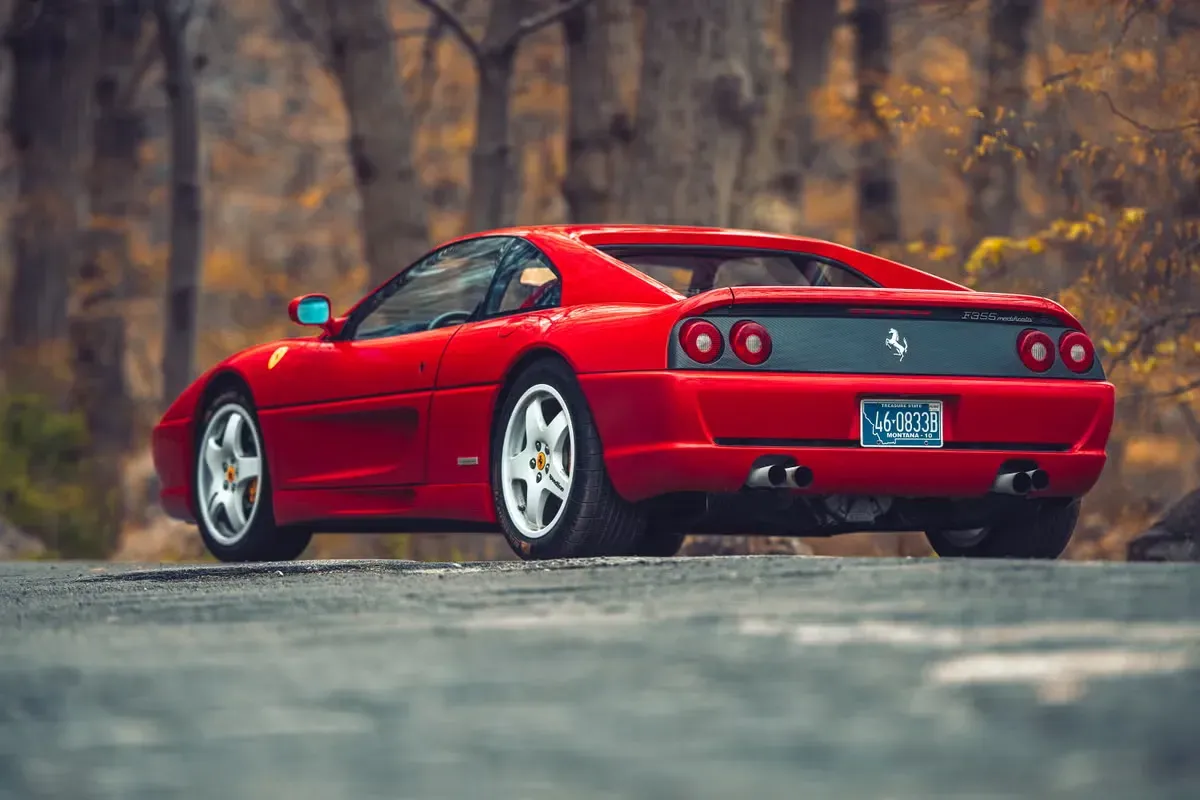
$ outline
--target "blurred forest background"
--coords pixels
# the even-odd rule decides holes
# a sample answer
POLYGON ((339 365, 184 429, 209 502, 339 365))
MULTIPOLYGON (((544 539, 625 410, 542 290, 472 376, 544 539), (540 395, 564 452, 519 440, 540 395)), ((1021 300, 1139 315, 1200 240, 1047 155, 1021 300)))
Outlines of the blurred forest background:
MULTIPOLYGON (((1123 558, 1124 543, 1167 503, 1200 482, 1200 337, 1200 2, 1177 0, 111 0, 1 0, 0 100, 7 109, 6 135, 0 138, 0 332, 0 535, 10 555, 165 560, 203 557, 195 528, 166 520, 156 506, 147 432, 167 403, 199 371, 244 345, 298 332, 286 320, 286 301, 304 291, 326 291, 343 306, 441 240, 465 232, 515 223, 632 221, 727 225, 826 237, 880 253, 981 289, 1039 293, 1061 301, 1089 326, 1119 393, 1118 417, 1103 482, 1087 499, 1070 557, 1123 558)), ((508 557, 499 536, 317 537, 307 556, 508 557)), ((722 548, 830 553, 928 554, 923 537, 854 535, 825 541, 729 540, 722 548)), ((688 552, 711 552, 714 542, 692 541, 688 552)))

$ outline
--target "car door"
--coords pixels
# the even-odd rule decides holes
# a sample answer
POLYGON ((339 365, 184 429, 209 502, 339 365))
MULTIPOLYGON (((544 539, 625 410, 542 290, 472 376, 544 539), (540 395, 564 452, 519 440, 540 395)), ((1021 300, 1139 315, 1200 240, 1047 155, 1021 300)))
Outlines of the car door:
POLYGON ((560 303, 562 288, 561 275, 552 262, 529 241, 518 239, 506 250, 478 319, 459 333, 444 350, 430 409, 430 442, 427 460, 427 479, 430 484, 483 484, 489 482, 489 454, 494 405, 502 378, 517 357, 543 337, 560 303))
POLYGON ((462 326, 479 317, 499 260, 512 241, 511 237, 480 237, 441 248, 402 272, 356 308, 336 338, 313 343, 298 354, 304 362, 291 365, 306 377, 303 403, 278 411, 268 433, 280 454, 271 468, 281 489, 386 487, 419 484, 425 481, 430 400, 443 351, 462 326))

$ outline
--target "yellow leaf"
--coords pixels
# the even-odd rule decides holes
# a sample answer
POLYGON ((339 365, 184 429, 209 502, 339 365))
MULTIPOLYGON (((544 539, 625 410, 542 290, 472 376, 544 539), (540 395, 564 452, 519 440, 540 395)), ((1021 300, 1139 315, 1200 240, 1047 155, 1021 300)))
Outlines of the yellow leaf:
POLYGON ((324 199, 325 195, 325 191, 319 187, 312 187, 302 194, 298 199, 298 203, 305 209, 312 210, 318 207, 324 199))
POLYGON ((956 248, 951 245, 945 244, 940 244, 929 253, 929 258, 934 261, 942 261, 953 256, 956 252, 956 248))

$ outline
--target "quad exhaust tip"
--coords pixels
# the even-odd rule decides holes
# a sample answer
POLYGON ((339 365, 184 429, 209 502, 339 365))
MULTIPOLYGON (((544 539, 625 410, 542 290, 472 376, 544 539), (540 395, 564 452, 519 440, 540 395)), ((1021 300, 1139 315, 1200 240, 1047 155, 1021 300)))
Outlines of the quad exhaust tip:
POLYGON ((1040 469, 1036 469, 1028 473, 1031 480, 1031 489, 1036 492, 1045 490, 1049 487, 1050 479, 1048 473, 1044 470, 1040 469))
POLYGON ((993 488, 998 493, 1014 495, 1024 495, 1032 491, 1042 491, 1048 488, 1050 481, 1048 473, 1040 468, 1035 470, 1004 473, 1000 474, 995 481, 993 488))
POLYGON ((746 487, 757 488, 806 488, 812 483, 813 475, 811 468, 800 466, 785 467, 779 463, 752 468, 746 482, 746 487))
POLYGON ((806 488, 812 483, 813 477, 813 473, 810 468, 803 466, 794 466, 786 469, 787 481, 789 484, 797 488, 806 488))

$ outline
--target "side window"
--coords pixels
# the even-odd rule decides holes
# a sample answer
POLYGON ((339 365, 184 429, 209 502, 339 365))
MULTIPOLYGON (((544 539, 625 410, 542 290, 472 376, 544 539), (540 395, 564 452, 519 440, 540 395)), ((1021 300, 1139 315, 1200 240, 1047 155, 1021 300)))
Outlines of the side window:
POLYGON ((516 240, 511 249, 505 254, 482 314, 487 317, 521 311, 556 307, 561 301, 561 279, 551 262, 532 244, 523 240, 516 240))
POLYGON ((398 275, 371 298, 365 314, 360 319, 350 338, 358 340, 395 336, 464 322, 479 315, 502 255, 507 247, 515 241, 510 237, 483 237, 451 245, 433 253, 398 275))

